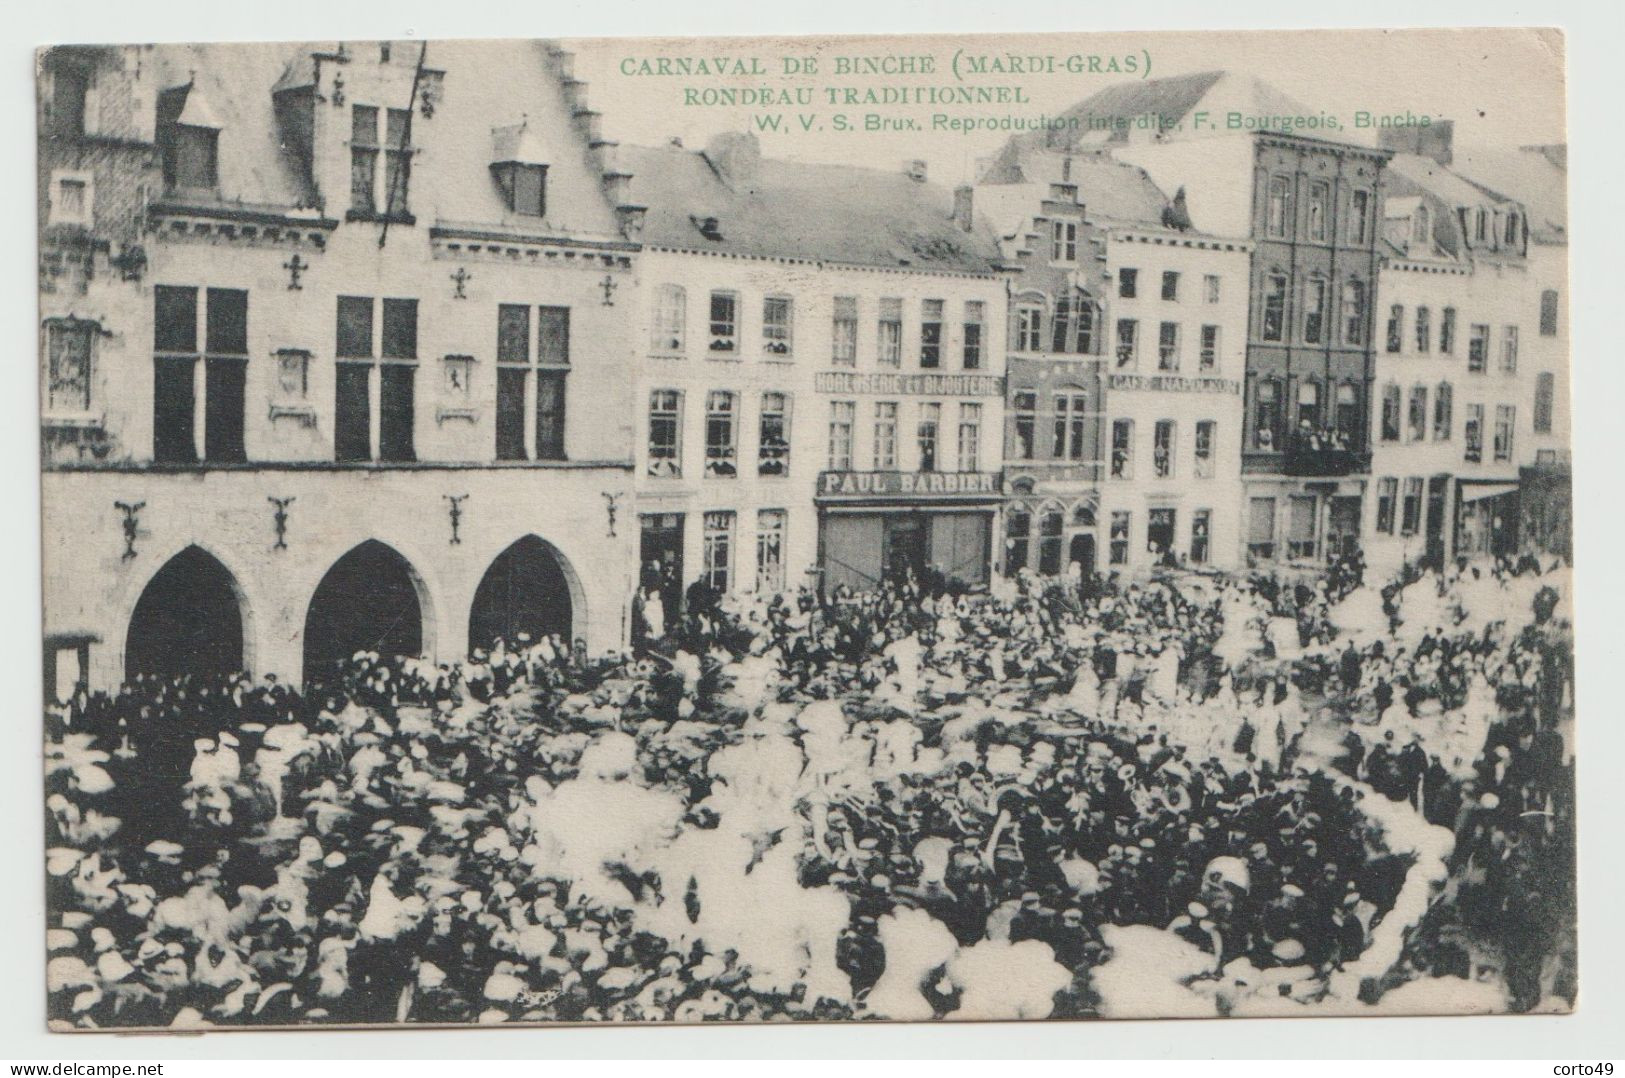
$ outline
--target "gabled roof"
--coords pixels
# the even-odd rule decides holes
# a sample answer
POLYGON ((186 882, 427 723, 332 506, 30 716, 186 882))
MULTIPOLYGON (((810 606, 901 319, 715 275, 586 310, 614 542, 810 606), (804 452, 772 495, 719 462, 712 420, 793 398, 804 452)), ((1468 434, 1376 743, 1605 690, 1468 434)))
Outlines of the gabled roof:
POLYGON ((1516 198, 1526 206, 1531 238, 1539 242, 1564 243, 1567 239, 1567 188, 1566 145, 1525 145, 1514 150, 1457 149, 1455 168, 1473 182, 1516 198))
POLYGON ((993 233, 979 220, 968 233, 954 224, 952 192, 904 174, 842 165, 803 163, 737 154, 742 170, 730 176, 709 155, 674 145, 657 148, 622 146, 619 161, 632 174, 631 199, 647 208, 640 239, 647 245, 757 257, 784 258, 881 267, 986 274, 995 270, 1000 257, 993 233))

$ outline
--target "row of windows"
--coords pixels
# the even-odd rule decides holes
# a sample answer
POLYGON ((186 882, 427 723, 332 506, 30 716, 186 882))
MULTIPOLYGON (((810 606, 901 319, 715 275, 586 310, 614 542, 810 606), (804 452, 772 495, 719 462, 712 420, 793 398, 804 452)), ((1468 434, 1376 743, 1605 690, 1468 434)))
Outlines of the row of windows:
MULTIPOLYGON (((1301 238, 1310 242, 1330 243, 1337 234, 1337 211, 1330 181, 1312 179, 1302 193, 1303 211, 1301 220, 1296 211, 1299 193, 1294 191, 1292 177, 1285 175, 1272 175, 1267 180, 1264 215, 1264 234, 1271 239, 1301 238)), ((1343 219, 1343 243, 1360 246, 1370 242, 1372 196, 1369 190, 1356 188, 1350 191, 1343 219)))
MULTIPOLYGON (((1117 270, 1117 293, 1120 298, 1131 299, 1139 297, 1139 269, 1124 267, 1117 270)), ((1177 303, 1181 298, 1183 274, 1177 271, 1164 270, 1160 278, 1160 300, 1177 303)), ((1218 275, 1204 274, 1202 280, 1202 301, 1206 304, 1217 304, 1221 297, 1221 283, 1218 275)))
MULTIPOLYGON (((1005 546, 1005 571, 1011 575, 1030 568, 1043 575, 1058 575, 1062 572, 1067 524, 1064 513, 1058 506, 1045 506, 1035 515, 1024 507, 1011 508, 1006 517, 1005 546)), ((1169 506, 1148 510, 1145 549, 1155 564, 1175 564, 1178 512, 1169 506)), ((1192 510, 1187 562, 1196 565, 1208 564, 1211 556, 1212 513, 1209 508, 1192 510)), ((1122 510, 1110 513, 1107 562, 1113 567, 1129 564, 1132 511, 1122 510)), ((1073 525, 1092 528, 1095 522, 1093 512, 1081 508, 1074 517, 1073 525)))
MULTIPOLYGON (((719 594, 731 591, 736 581, 736 540, 737 514, 731 511, 708 511, 702 516, 702 582, 719 594)), ((783 509, 762 509, 756 513, 755 553, 756 591, 760 593, 782 592, 785 584, 785 552, 789 513, 783 509)))
MULTIPOLYGON (((247 291, 158 285, 155 290, 154 383, 154 459, 163 463, 196 462, 196 365, 204 365, 204 461, 244 462, 244 394, 248 364, 247 291)), ((413 461, 418 355, 418 300, 340 295, 337 300, 335 339, 334 458, 339 461, 413 461)), ((503 304, 497 310, 495 452, 496 460, 563 459, 566 381, 570 365, 570 310, 564 307, 503 304)), ((310 353, 285 348, 277 352, 276 391, 279 405, 303 407, 308 403, 310 353)), ((63 377, 52 376, 52 399, 79 394, 88 407, 88 363, 75 345, 52 345, 65 362, 63 377)), ((448 399, 471 403, 473 356, 445 356, 443 374, 448 399)))
MULTIPOLYGON (((1156 369, 1161 372, 1177 372, 1182 369, 1185 344, 1182 326, 1178 322, 1164 321, 1157 324, 1156 369)), ((1138 366, 1141 349, 1140 323, 1137 319, 1121 318, 1116 320, 1115 347, 1115 369, 1121 371, 1134 369, 1138 366)), ((1220 326, 1205 323, 1199 327, 1196 370, 1211 371, 1218 367, 1220 344, 1220 326)))
MULTIPOLYGON (((1488 324, 1474 323, 1469 326, 1468 347, 1468 371, 1482 374, 1488 369, 1493 328, 1488 324)), ((1427 355, 1433 351, 1434 339, 1432 315, 1429 306, 1418 306, 1413 313, 1411 341, 1414 352, 1427 355)), ((1498 366, 1503 373, 1516 373, 1519 354, 1519 326, 1508 324, 1501 327, 1498 366)), ((1390 307, 1386 329, 1385 349, 1389 353, 1400 353, 1406 348, 1405 306, 1396 304, 1390 307)), ((1438 354, 1454 355, 1456 350, 1457 328, 1456 308, 1446 307, 1441 310, 1437 338, 1438 354)))
POLYGON ((1315 559, 1323 553, 1328 559, 1358 551, 1359 519, 1362 501, 1359 497, 1334 496, 1325 500, 1326 516, 1326 543, 1322 551, 1322 500, 1315 494, 1296 494, 1287 496, 1284 534, 1278 534, 1277 499, 1271 495, 1248 498, 1247 547, 1249 558, 1258 561, 1273 561, 1283 552, 1288 560, 1315 559))
MULTIPOLYGON (((679 285, 663 284, 656 296, 650 346, 653 354, 679 357, 688 351, 689 323, 687 290, 679 285)), ((705 353, 714 358, 735 358, 743 352, 742 299, 737 291, 720 290, 709 292, 706 309, 705 353)), ((771 359, 791 359, 795 350, 795 301, 788 295, 763 295, 758 326, 761 355, 771 359)), ((923 299, 919 306, 917 349, 913 357, 920 369, 941 369, 949 362, 946 300, 923 299)), ((901 368, 904 357, 904 299, 897 297, 881 297, 874 313, 873 357, 877 367, 901 368)), ((859 296, 835 296, 832 307, 829 362, 836 366, 858 366, 861 317, 859 296)), ((975 370, 984 367, 986 307, 984 301, 965 301, 960 311, 959 362, 962 369, 975 370)))
MULTIPOLYGON (((1298 298, 1297 341, 1305 345, 1328 345, 1334 343, 1334 337, 1346 346, 1363 346, 1367 338, 1367 286, 1362 280, 1344 281, 1339 300, 1336 327, 1331 322, 1332 285, 1329 278, 1315 274, 1306 278, 1298 298)), ((1287 341, 1289 278, 1285 272, 1271 271, 1262 278, 1258 324, 1260 340, 1270 342, 1287 341)))
MULTIPOLYGON (((682 443, 684 393, 676 389, 655 389, 650 394, 647 474, 663 478, 678 478, 683 474, 682 443)), ((740 394, 729 390, 708 391, 705 401, 705 441, 704 476, 714 478, 734 478, 740 474, 739 446, 740 394)), ((790 465, 791 397, 783 392, 765 392, 760 397, 756 475, 777 477, 788 475, 790 465)))
MULTIPOLYGON (((831 401, 827 463, 830 471, 846 471, 854 468, 854 435, 858 417, 856 401, 831 401)), ((937 401, 920 404, 915 429, 915 440, 918 456, 918 472, 944 471, 943 405, 937 401)), ((876 401, 873 412, 872 470, 893 471, 899 469, 899 404, 894 401, 876 401)), ((980 451, 982 422, 982 404, 960 402, 958 409, 956 471, 972 473, 981 469, 980 451)))
MULTIPOLYGON (((1153 424, 1151 477, 1155 479, 1173 479, 1177 470, 1178 423, 1171 419, 1161 419, 1153 424)), ((1115 419, 1111 424, 1109 474, 1114 479, 1133 479, 1135 475, 1135 422, 1131 419, 1115 419)), ((1192 451, 1192 476, 1198 479, 1214 478, 1215 470, 1214 461, 1217 426, 1214 420, 1202 420, 1195 424, 1192 451)))
MULTIPOLYGON (((1399 442, 1402 436, 1408 442, 1421 442, 1427 437, 1429 422, 1429 387, 1422 385, 1413 386, 1405 404, 1400 386, 1391 383, 1384 387, 1380 420, 1380 439, 1385 442, 1399 442)), ((1511 461, 1514 453, 1515 422, 1516 410, 1513 404, 1496 405, 1492 459, 1499 462, 1511 461)), ((1452 437, 1453 417, 1453 387, 1446 381, 1433 389, 1432 440, 1447 441, 1452 437)), ((1464 459, 1471 463, 1482 462, 1485 405, 1467 404, 1464 425, 1464 459)), ((1544 372, 1537 380, 1534 424, 1536 432, 1547 433, 1551 428, 1552 396, 1556 379, 1544 372)))
MULTIPOLYGON (((1311 379, 1297 383, 1290 416, 1299 449, 1313 451, 1329 449, 1342 450, 1357 449, 1361 443, 1361 389, 1350 380, 1336 384, 1329 402, 1321 382, 1311 379)), ((1263 452, 1274 452, 1287 448, 1286 425, 1289 415, 1283 380, 1276 378, 1262 378, 1253 387, 1252 448, 1263 452)))

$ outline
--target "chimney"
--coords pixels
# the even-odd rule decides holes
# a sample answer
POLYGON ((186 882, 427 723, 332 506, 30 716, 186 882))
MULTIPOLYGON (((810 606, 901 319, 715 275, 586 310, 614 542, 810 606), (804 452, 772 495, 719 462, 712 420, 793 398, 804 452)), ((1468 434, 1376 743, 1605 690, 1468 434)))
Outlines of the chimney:
POLYGON ((748 132, 724 132, 715 136, 708 142, 704 151, 704 157, 730 187, 738 188, 748 186, 755 178, 760 160, 760 148, 756 136, 748 132))
POLYGON ((1378 146, 1383 149, 1427 157, 1444 166, 1449 166, 1453 160, 1453 120, 1439 120, 1424 126, 1390 127, 1378 129, 1378 146))
POLYGON ((904 162, 904 172, 912 181, 924 183, 927 179, 927 161, 920 159, 912 159, 904 162))
POLYGON ((954 189, 953 213, 952 215, 955 225, 963 231, 971 232, 973 224, 973 188, 969 185, 960 185, 954 189))

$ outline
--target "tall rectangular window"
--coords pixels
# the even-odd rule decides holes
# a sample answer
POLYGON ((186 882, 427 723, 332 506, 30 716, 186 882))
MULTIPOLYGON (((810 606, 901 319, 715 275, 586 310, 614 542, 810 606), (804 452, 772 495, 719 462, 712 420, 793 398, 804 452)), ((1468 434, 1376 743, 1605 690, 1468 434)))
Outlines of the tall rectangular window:
POLYGON ((1204 301, 1208 304, 1216 304, 1220 302, 1221 288, 1220 279, 1218 275, 1209 274, 1204 276, 1204 301))
POLYGON ((981 301, 966 301, 964 307, 962 354, 962 365, 965 370, 978 370, 983 366, 983 355, 985 328, 985 304, 981 301))
POLYGON ((1266 561, 1273 560, 1275 556, 1276 512, 1276 500, 1272 497, 1253 497, 1249 499, 1248 518, 1248 553, 1251 558, 1266 561))
POLYGON ((1453 386, 1447 382, 1442 382, 1436 387, 1434 405, 1433 438, 1437 441, 1450 440, 1453 424, 1453 386))
POLYGON ((1484 405, 1474 403, 1467 405, 1464 423, 1464 460, 1469 463, 1478 463, 1482 461, 1484 413, 1484 405))
POLYGON ((191 463, 197 459, 195 432, 195 369, 197 361, 197 313, 198 290, 194 288, 158 285, 154 291, 154 459, 160 462, 191 463))
POLYGON ((793 300, 787 296, 769 296, 764 298, 763 305, 762 335, 764 353, 771 358, 790 358, 793 346, 793 300))
POLYGON ((1410 392, 1407 416, 1407 441, 1422 441, 1426 436, 1428 390, 1426 386, 1418 385, 1412 387, 1410 392))
POLYGON ((1515 423, 1515 405, 1498 404, 1495 411, 1495 423, 1493 447, 1495 460, 1500 463, 1512 460, 1514 449, 1515 423))
POLYGON ((240 290, 209 288, 206 293, 205 374, 205 459, 212 462, 241 462, 246 460, 244 438, 246 377, 248 361, 247 325, 248 292, 240 290))
POLYGON ((1051 228, 1052 250, 1052 261, 1060 263, 1072 263, 1077 261, 1077 242, 1078 226, 1076 221, 1054 221, 1051 228))
POLYGON ((1316 345, 1324 343, 1326 315, 1329 283, 1324 277, 1312 276, 1305 285, 1303 324, 1303 340, 1305 344, 1316 345))
POLYGON ((1401 511, 1400 530, 1402 535, 1414 535, 1420 530, 1423 489, 1423 479, 1419 477, 1407 477, 1404 481, 1401 511))
POLYGON ((897 368, 901 365, 902 347, 902 298, 884 297, 879 301, 877 324, 877 365, 884 367, 897 368))
POLYGON ((1111 428, 1111 445, 1110 476, 1115 479, 1133 479, 1133 419, 1114 419, 1111 428))
POLYGON ((1178 323, 1165 321, 1159 324, 1158 359, 1158 367, 1160 371, 1174 372, 1180 369, 1180 327, 1178 323))
POLYGON ((881 401, 875 403, 874 424, 873 465, 875 471, 892 471, 897 469, 898 403, 894 401, 881 401))
POLYGON ((566 372, 556 369, 539 368, 536 373, 537 389, 535 398, 536 460, 565 460, 566 372))
POLYGON ((1398 493, 1398 479, 1394 477, 1385 477, 1378 480, 1377 489, 1376 517, 1375 528, 1380 533, 1393 535, 1395 526, 1395 512, 1398 493))
POLYGON ((1323 181, 1315 181, 1310 184, 1308 196, 1307 219, 1307 228, 1310 240, 1316 242, 1323 242, 1327 240, 1330 229, 1330 189, 1328 184, 1323 181))
POLYGON ((782 392, 766 392, 762 394, 759 428, 758 474, 766 476, 782 476, 788 473, 790 449, 790 397, 782 392))
POLYGON ((1199 369, 1206 371, 1215 369, 1218 363, 1220 327, 1216 325, 1202 325, 1201 330, 1201 338, 1199 356, 1199 369))
POLYGON ((411 109, 389 108, 386 115, 385 170, 385 205, 390 216, 402 217, 408 214, 408 191, 413 150, 410 138, 413 113, 411 109))
POLYGON ((1548 289, 1541 292, 1539 316, 1539 332, 1541 336, 1555 336, 1558 332, 1559 310, 1559 293, 1555 290, 1548 289))
POLYGON ((1135 298, 1137 294, 1137 269, 1124 267, 1118 270, 1118 294, 1120 298, 1135 298))
POLYGON ((1551 433, 1553 426, 1553 415, 1555 396, 1555 375, 1550 372, 1540 372, 1536 379, 1533 418, 1533 430, 1538 433, 1551 433))
POLYGON ((1124 510, 1112 511, 1109 526, 1109 548, 1108 555, 1109 563, 1113 565, 1126 565, 1128 560, 1131 524, 1131 512, 1124 510))
POLYGON ((1446 307, 1442 309, 1439 333, 1439 350, 1441 354, 1448 355, 1454 354, 1457 312, 1454 307, 1446 307))
POLYGON ((858 329, 858 299, 851 296, 835 296, 833 303, 832 326, 832 363, 836 366, 852 367, 856 365, 858 329))
POLYGON ((1077 305, 1077 329, 1075 347, 1077 354, 1091 355, 1096 354, 1096 336, 1097 308, 1093 300, 1081 299, 1077 305))
POLYGON ((680 477, 682 473, 681 458, 681 415, 682 393, 674 389, 656 389, 650 394, 648 448, 648 474, 655 477, 666 478, 680 477))
POLYGON ((765 595, 784 590, 784 550, 787 527, 787 512, 781 509, 763 509, 757 513, 756 555, 757 568, 756 591, 765 595))
POLYGON ((705 456, 704 474, 708 477, 732 478, 737 476, 737 395, 730 391, 710 391, 706 397, 705 456))
POLYGON ((1287 558, 1292 559, 1309 559, 1315 556, 1318 545, 1318 498, 1313 495, 1292 495, 1288 498, 1287 531, 1287 558))
POLYGON ((1288 282, 1286 276, 1281 274, 1270 274, 1265 277, 1262 305, 1261 338, 1266 341, 1282 341, 1284 336, 1286 299, 1288 282))
POLYGON ((89 412, 92 401, 92 364, 93 344, 98 328, 93 322, 57 322, 49 323, 47 334, 47 408, 53 414, 67 414, 89 412))
POLYGON ((727 291, 711 292, 709 304, 709 335, 708 352, 724 358, 736 354, 738 349, 738 297, 736 293, 727 291))
POLYGON ((335 410, 334 432, 336 460, 350 462, 371 460, 373 456, 371 428, 371 381, 374 364, 374 325, 375 305, 373 297, 339 296, 337 300, 335 410))
POLYGON ((1155 478, 1170 478, 1174 475, 1175 445, 1175 435, 1176 429, 1174 420, 1165 419, 1156 421, 1153 431, 1153 473, 1155 478))
POLYGON ((1404 309, 1402 305, 1391 305, 1386 327, 1385 340, 1385 348, 1388 353, 1398 353, 1402 350, 1403 334, 1404 309))
POLYGON ((1390 381, 1383 389, 1383 428, 1380 432, 1384 442, 1399 442, 1399 431, 1402 421, 1399 411, 1402 407, 1401 402, 1401 390, 1390 381))
POLYGON ((1342 306, 1343 342, 1347 345, 1361 345, 1365 343, 1366 335, 1366 292, 1364 283, 1360 281, 1347 281, 1344 286, 1342 294, 1342 306))
POLYGON ((1363 443, 1364 424, 1360 403, 1360 394, 1356 386, 1348 381, 1337 385, 1334 398, 1334 430, 1345 448, 1356 448, 1363 443))
POLYGON ((1288 236, 1290 216, 1289 209, 1290 180, 1283 176, 1271 176, 1268 181, 1266 201, 1266 231, 1268 236, 1276 238, 1288 236))
POLYGON ((1213 478, 1215 472, 1215 457, 1216 423, 1212 420, 1202 420, 1197 422, 1195 429, 1194 452, 1194 477, 1201 479, 1213 478))
POLYGON ((1513 373, 1517 371, 1518 357, 1518 327, 1514 325, 1504 325, 1503 329, 1501 349, 1500 366, 1501 371, 1505 373, 1513 373))
POLYGON ((1064 353, 1071 351, 1072 332, 1073 328, 1072 303, 1068 297, 1062 296, 1056 300, 1054 312, 1051 322, 1051 352, 1064 353))
POLYGON ((497 397, 495 418, 496 456, 498 460, 524 460, 528 458, 525 423, 530 361, 531 317, 529 305, 501 304, 498 309, 497 376, 497 397))
POLYGON ((408 462, 415 460, 414 434, 416 361, 417 357, 417 300, 384 298, 382 304, 379 422, 379 457, 385 461, 408 462))
POLYGON ((828 452, 828 468, 833 471, 847 471, 852 469, 853 439, 853 430, 855 419, 855 401, 832 401, 831 406, 828 452))
POLYGON ((1039 352, 1043 350, 1042 324, 1042 309, 1034 304, 1023 304, 1016 307, 1014 314, 1015 339, 1014 344, 1015 350, 1019 352, 1039 352))
POLYGON ((1255 404, 1253 434, 1253 445, 1255 449, 1266 451, 1278 451, 1282 433, 1283 407, 1281 382, 1274 378, 1264 378, 1257 382, 1255 390, 1255 404))
POLYGON ((922 301, 921 314, 921 328, 919 361, 921 369, 934 369, 941 366, 944 302, 939 299, 927 299, 922 301))
POLYGON ((1134 319, 1119 318, 1116 324, 1116 349, 1117 367, 1120 369, 1133 367, 1137 363, 1138 322, 1134 319))
POLYGON ((917 444, 919 455, 919 471, 924 472, 933 472, 939 469, 939 458, 938 453, 940 437, 941 413, 941 403, 929 402, 920 404, 919 418, 917 428, 917 444))
POLYGON ((730 590, 732 578, 733 545, 735 513, 725 511, 714 511, 703 514, 702 551, 702 580, 710 589, 718 594, 725 594, 730 590))
POLYGON ((1035 450, 1037 396, 1035 391, 1024 390, 1013 393, 1013 430, 1015 440, 1014 455, 1018 460, 1034 460, 1035 450))
POLYGON ((1370 207, 1371 192, 1364 190, 1353 190, 1351 194, 1347 233, 1347 242, 1357 245, 1362 245, 1367 242, 1369 231, 1370 207))
POLYGON ((681 355, 685 349, 686 331, 686 290, 681 286, 669 283, 660 286, 655 297, 650 347, 652 352, 658 355, 681 355))
POLYGON ((1415 337, 1416 351, 1420 354, 1428 354, 1431 350, 1431 318, 1430 309, 1425 306, 1419 306, 1416 311, 1415 320, 1415 337))
POLYGON ((352 109, 351 156, 351 191, 350 208, 353 213, 371 216, 377 212, 376 174, 380 150, 378 139, 379 110, 374 106, 354 105, 352 109))
POLYGON ((1165 301, 1176 302, 1179 297, 1180 274, 1175 271, 1163 271, 1161 279, 1161 298, 1165 301))
POLYGON ((1088 418, 1087 414, 1088 396, 1082 393, 1061 391, 1055 395, 1055 411, 1053 455, 1057 460, 1083 461, 1087 452, 1086 438, 1088 418))
POLYGON ((1490 327, 1486 324, 1473 324, 1470 328, 1468 359, 1468 371, 1474 373, 1483 373, 1487 367, 1490 327))
POLYGON ((978 403, 961 403, 959 407, 958 446, 958 471, 963 472, 977 472, 980 467, 980 439, 982 406, 978 403))

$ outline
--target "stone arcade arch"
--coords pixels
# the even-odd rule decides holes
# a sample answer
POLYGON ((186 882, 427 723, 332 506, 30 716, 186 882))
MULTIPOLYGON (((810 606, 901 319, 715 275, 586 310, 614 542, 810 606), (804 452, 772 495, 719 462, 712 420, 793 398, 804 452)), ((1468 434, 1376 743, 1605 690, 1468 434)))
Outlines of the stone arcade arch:
POLYGON ((512 646, 523 633, 533 641, 556 632, 568 645, 579 635, 579 589, 568 563, 551 544, 532 534, 522 537, 496 556, 480 581, 470 608, 468 640, 469 649, 488 649, 498 636, 512 646))
POLYGON ((425 653, 428 637, 427 598, 420 576, 400 553, 384 543, 369 539, 339 558, 323 577, 310 600, 305 620, 303 642, 303 670, 306 683, 332 675, 343 662, 359 651, 374 651, 385 657, 417 656, 425 653))
POLYGON ((170 678, 184 674, 225 675, 243 671, 248 666, 246 608, 237 580, 218 559, 194 544, 177 553, 155 573, 140 595, 130 618, 124 651, 126 680, 144 674, 170 678))

